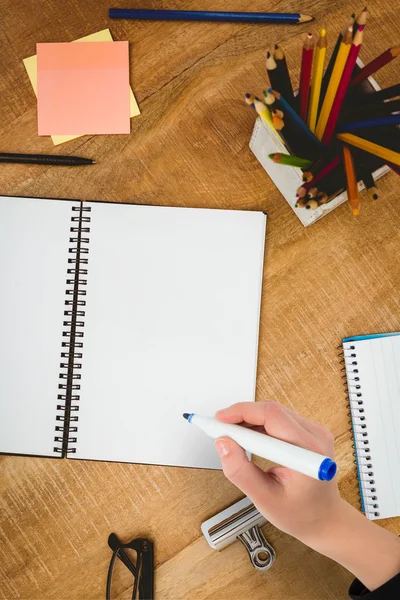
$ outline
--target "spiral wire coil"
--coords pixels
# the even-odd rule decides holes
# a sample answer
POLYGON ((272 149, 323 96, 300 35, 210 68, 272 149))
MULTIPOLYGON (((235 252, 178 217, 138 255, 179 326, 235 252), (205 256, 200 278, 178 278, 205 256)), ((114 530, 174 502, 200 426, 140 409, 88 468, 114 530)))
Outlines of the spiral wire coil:
POLYGON ((63 456, 76 453, 79 414, 80 388, 82 363, 86 300, 87 271, 89 247, 90 217, 91 207, 72 205, 72 211, 69 243, 70 242, 67 272, 64 315, 61 348, 62 346, 57 399, 55 435, 53 451, 63 456))
POLYGON ((353 436, 354 459, 357 469, 360 491, 361 507, 363 511, 369 517, 379 517, 379 507, 378 498, 374 476, 372 453, 368 433, 368 420, 365 412, 365 408, 356 352, 356 348, 352 342, 345 342, 341 348, 341 362, 344 366, 342 367, 344 383, 346 388, 348 403, 350 421, 349 422, 351 432, 353 436))

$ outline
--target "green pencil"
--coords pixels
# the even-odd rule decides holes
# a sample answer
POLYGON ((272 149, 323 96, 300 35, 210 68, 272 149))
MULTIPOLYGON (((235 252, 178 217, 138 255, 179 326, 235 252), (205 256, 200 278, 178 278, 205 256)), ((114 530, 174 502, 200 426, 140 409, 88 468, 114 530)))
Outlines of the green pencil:
POLYGON ((310 160, 291 155, 282 153, 273 153, 269 154, 269 158, 274 162, 280 164, 305 169, 311 166, 312 162, 310 160))

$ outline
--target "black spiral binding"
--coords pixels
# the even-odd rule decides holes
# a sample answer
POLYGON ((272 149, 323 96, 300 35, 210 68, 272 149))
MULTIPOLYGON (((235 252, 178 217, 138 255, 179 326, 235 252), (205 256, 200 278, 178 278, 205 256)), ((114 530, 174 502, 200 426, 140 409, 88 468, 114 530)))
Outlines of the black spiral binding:
POLYGON ((343 377, 348 403, 348 411, 350 430, 353 438, 354 462, 356 466, 359 485, 359 489, 361 504, 361 508, 367 517, 379 517, 379 507, 377 494, 375 484, 370 442, 368 438, 368 422, 365 412, 362 389, 359 372, 355 345, 351 342, 345 342, 341 348, 340 356, 342 365, 343 377))
POLYGON ((90 215, 91 207, 85 207, 81 202, 80 206, 72 205, 72 212, 70 234, 71 232, 66 284, 67 284, 62 337, 63 337, 57 400, 58 399, 56 419, 57 423, 55 427, 56 435, 54 439, 55 444, 53 450, 63 457, 76 453, 76 447, 79 415, 80 387, 82 363, 82 356, 86 299, 88 252, 89 239, 86 235, 90 233, 90 215))

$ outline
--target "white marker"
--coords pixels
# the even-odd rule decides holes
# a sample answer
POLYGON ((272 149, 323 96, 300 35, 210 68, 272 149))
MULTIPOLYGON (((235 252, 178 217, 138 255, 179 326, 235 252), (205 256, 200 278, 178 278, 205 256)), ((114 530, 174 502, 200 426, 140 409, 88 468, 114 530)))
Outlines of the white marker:
POLYGON ((272 437, 238 425, 223 423, 211 417, 202 417, 195 414, 184 413, 183 416, 188 422, 196 425, 212 438, 227 437, 234 441, 247 451, 251 453, 321 481, 331 481, 335 475, 337 467, 335 462, 330 458, 272 437))

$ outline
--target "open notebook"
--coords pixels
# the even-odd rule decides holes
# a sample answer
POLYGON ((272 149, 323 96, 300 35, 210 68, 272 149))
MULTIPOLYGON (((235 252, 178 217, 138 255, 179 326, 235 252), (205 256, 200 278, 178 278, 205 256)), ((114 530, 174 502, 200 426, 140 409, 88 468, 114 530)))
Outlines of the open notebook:
POLYGON ((254 400, 266 216, 259 212, 156 207, 80 201, 0 197, 0 268, 3 289, 0 299, 0 452, 45 456, 216 468, 221 467, 211 439, 187 424, 181 413, 191 411, 207 415, 234 402, 254 400))
POLYGON ((354 439, 362 508, 369 519, 386 518, 400 515, 400 439, 399 435, 400 413, 400 332, 388 334, 378 334, 343 339, 343 347, 354 439))

